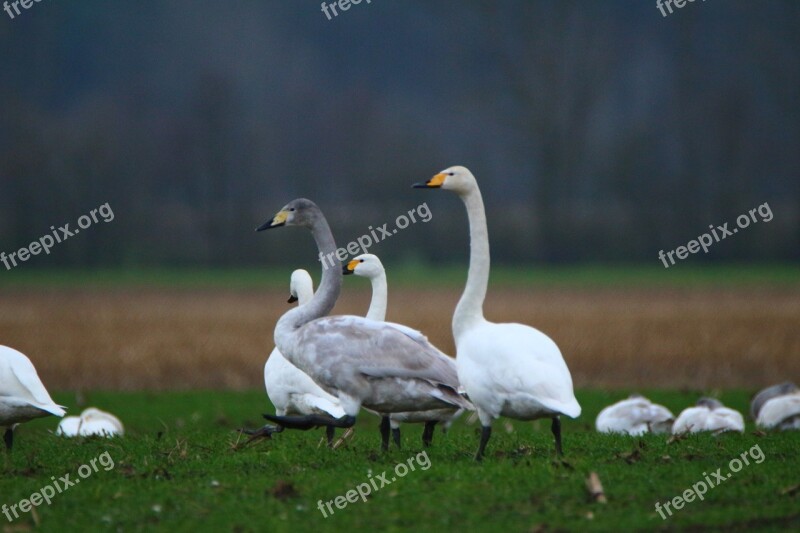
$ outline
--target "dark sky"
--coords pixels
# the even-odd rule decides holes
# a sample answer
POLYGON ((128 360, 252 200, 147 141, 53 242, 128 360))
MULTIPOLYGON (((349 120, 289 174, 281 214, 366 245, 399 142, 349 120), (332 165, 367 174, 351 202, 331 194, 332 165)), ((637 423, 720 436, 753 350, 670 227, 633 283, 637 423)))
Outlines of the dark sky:
MULTIPOLYGON (((329 21, 316 2, 59 2, 43 0, 13 19, 0 12, 0 93, 3 97, 0 119, 0 249, 11 250, 33 239, 52 224, 70 220, 109 200, 121 214, 113 227, 41 265, 189 264, 234 266, 273 260, 252 247, 244 230, 295 196, 309 196, 324 206, 345 240, 385 213, 400 213, 420 202, 406 187, 454 163, 471 167, 483 186, 497 258, 509 262, 651 261, 658 249, 675 247, 759 204, 770 201, 776 218, 701 260, 796 261, 800 242, 800 124, 798 113, 800 82, 800 5, 792 1, 694 2, 664 18, 653 2, 479 1, 440 2, 381 0, 365 1, 329 21)), ((429 201, 444 215, 433 230, 409 237, 385 253, 446 261, 451 257, 452 233, 464 230, 460 206, 440 195, 429 201)))

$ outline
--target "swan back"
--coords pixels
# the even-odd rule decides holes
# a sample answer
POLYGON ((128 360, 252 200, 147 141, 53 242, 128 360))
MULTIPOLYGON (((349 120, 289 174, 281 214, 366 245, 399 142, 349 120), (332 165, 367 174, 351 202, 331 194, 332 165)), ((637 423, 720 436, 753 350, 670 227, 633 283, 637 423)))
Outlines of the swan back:
POLYGON ((757 420, 757 425, 769 429, 800 429, 800 392, 796 392, 792 394, 788 394, 772 398, 765 402, 760 410, 757 420))
POLYGON ((80 432, 81 436, 97 435, 104 436, 120 436, 124 435, 124 427, 121 421, 117 417, 112 414, 93 407, 84 410, 81 414, 81 425, 80 432))
POLYGON ((673 425, 672 434, 703 432, 711 432, 718 433, 726 431, 744 432, 744 419, 740 412, 724 406, 717 399, 701 398, 696 406, 688 408, 681 412, 673 425))
POLYGON ((783 383, 771 386, 764 389, 754 396, 751 402, 750 415, 754 420, 758 418, 760 410, 767 401, 777 397, 789 394, 797 393, 800 389, 792 382, 787 381, 783 383))
POLYGON ((598 432, 613 433, 626 433, 630 435, 640 435, 650 432, 656 433, 669 432, 675 417, 666 407, 656 404, 641 396, 636 396, 621 401, 607 407, 600 412, 596 420, 596 428, 598 432))

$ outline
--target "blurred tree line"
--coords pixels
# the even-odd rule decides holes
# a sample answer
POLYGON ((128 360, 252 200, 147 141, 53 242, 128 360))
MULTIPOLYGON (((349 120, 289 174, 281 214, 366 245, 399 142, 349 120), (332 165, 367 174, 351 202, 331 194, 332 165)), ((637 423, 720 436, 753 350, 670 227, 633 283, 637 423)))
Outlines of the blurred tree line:
POLYGON ((341 245, 426 201, 434 216, 429 224, 417 224, 372 249, 391 260, 466 261, 466 220, 461 204, 441 192, 412 191, 409 186, 454 163, 469 166, 479 179, 487 205, 494 258, 504 263, 642 261, 657 264, 657 250, 673 248, 767 201, 775 219, 748 229, 695 260, 798 260, 800 247, 800 4, 792 0, 740 1, 689 4, 666 18, 649 2, 506 1, 378 2, 360 5, 328 22, 316 2, 276 2, 144 1, 122 5, 91 0, 81 4, 43 3, 14 20, 0 20, 0 251, 11 251, 109 201, 116 220, 89 230, 28 265, 111 266, 167 265, 240 266, 308 259, 314 244, 298 231, 256 236, 252 230, 293 197, 308 196, 324 207, 341 245))

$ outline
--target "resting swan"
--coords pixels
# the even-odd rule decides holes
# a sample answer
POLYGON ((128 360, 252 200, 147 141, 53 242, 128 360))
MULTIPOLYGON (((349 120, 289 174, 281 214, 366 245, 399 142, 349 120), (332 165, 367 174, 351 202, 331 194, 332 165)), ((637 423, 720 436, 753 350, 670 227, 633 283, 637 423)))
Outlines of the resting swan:
POLYGON ((675 434, 705 432, 711 432, 718 434, 727 431, 744 432, 744 418, 738 411, 725 407, 719 400, 704 397, 699 399, 694 407, 687 408, 680 413, 673 426, 671 433, 675 434))
MULTIPOLYGON (((281 428, 304 429, 325 425, 352 427, 362 406, 380 413, 430 410, 453 406, 466 408, 469 403, 458 394, 458 378, 456 372, 440 359, 438 350, 419 332, 401 325, 371 320, 355 316, 326 316, 334 306, 341 289, 342 271, 340 266, 328 266, 323 262, 323 272, 319 289, 307 304, 288 311, 278 321, 274 334, 276 345, 286 359, 310 376, 316 383, 337 396, 345 412, 344 416, 337 418, 327 415, 278 416, 264 415, 266 419, 277 423, 281 428)), ((317 244, 319 257, 335 256, 337 248, 326 219, 315 203, 306 199, 296 199, 285 206, 270 220, 258 227, 257 231, 284 226, 300 226, 309 229, 317 244)))
POLYGON ((63 418, 60 422, 56 431, 56 435, 67 437, 77 437, 100 436, 109 438, 113 437, 124 436, 124 427, 121 421, 115 416, 110 413, 91 407, 84 410, 80 416, 71 416, 63 418))
POLYGON ((604 408, 599 414, 596 420, 596 430, 603 433, 623 433, 634 436, 638 436, 647 433, 669 433, 674 420, 674 415, 666 407, 653 403, 648 399, 639 395, 631 395, 630 397, 604 408))
MULTIPOLYGON (((400 423, 424 423, 422 439, 424 445, 429 446, 432 442, 434 430, 437 423, 443 422, 446 428, 464 411, 456 406, 428 411, 422 411, 399 413, 393 413, 387 417, 382 416, 381 430, 384 450, 388 448, 388 431, 390 426, 392 437, 396 446, 401 447, 400 423)), ((385 270, 379 258, 372 254, 363 254, 355 257, 343 267, 343 274, 366 277, 371 281, 372 295, 366 318, 378 321, 385 321, 388 296, 388 288, 385 270)), ((455 360, 441 353, 442 360, 456 371, 455 360)))
POLYGON ((460 382, 477 411, 482 425, 480 442, 475 458, 480 462, 491 433, 491 422, 501 415, 520 420, 550 418, 557 454, 562 455, 560 420, 561 414, 576 418, 582 411, 574 395, 571 375, 557 345, 545 334, 529 326, 513 323, 498 324, 487 321, 483 315, 483 304, 487 290, 490 267, 489 239, 482 196, 476 180, 469 170, 458 165, 444 170, 424 183, 415 184, 414 188, 440 188, 455 192, 465 204, 470 226, 470 261, 466 287, 456 307, 452 322, 453 333, 457 351, 456 358, 460 382))
POLYGON ((781 384, 769 387, 763 390, 754 397, 751 406, 751 416, 755 419, 758 426, 768 429, 791 430, 800 429, 800 390, 793 382, 786 382, 781 384))
MULTIPOLYGON (((289 414, 294 415, 326 414, 338 419, 345 414, 338 399, 319 387, 310 377, 288 361, 281 353, 275 346, 264 367, 264 378, 267 395, 276 409, 276 414, 282 416, 289 414)), ((290 294, 289 303, 298 302, 299 306, 305 305, 313 296, 313 282, 309 273, 301 268, 292 273, 290 280, 290 294)), ((327 445, 332 446, 335 428, 327 425, 327 445)), ((265 436, 270 434, 270 428, 268 428, 265 436)), ((257 431, 254 436, 262 436, 257 431)))
POLYGON ((51 415, 63 417, 66 413, 63 407, 55 404, 39 378, 37 373, 31 361, 23 354, 11 348, 4 346, 0 346, 0 427, 6 427, 4 438, 7 451, 11 451, 13 443, 13 431, 18 424, 34 419, 51 415))

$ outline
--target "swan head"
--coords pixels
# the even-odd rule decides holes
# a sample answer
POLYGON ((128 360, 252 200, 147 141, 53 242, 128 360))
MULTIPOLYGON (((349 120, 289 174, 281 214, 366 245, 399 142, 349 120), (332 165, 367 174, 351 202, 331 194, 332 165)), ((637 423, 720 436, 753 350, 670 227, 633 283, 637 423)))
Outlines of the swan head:
POLYGON ((353 258, 353 259, 343 266, 343 274, 348 275, 353 274, 371 279, 378 277, 384 274, 385 270, 379 258, 372 254, 362 254, 353 258))
POLYGON ((718 400, 714 398, 702 397, 696 402, 696 406, 701 407, 705 407, 711 410, 724 407, 724 405, 718 400))
POLYGON ((269 220, 255 229, 261 231, 282 226, 299 226, 311 228, 320 215, 320 211, 317 205, 312 201, 304 198, 300 198, 292 201, 287 204, 269 220))
POLYGON ((466 194, 477 187, 477 181, 471 172, 466 168, 462 166, 452 166, 435 175, 425 182, 414 184, 413 188, 439 188, 447 190, 451 190, 459 194, 466 194))
POLYGON ((303 305, 309 301, 313 296, 313 282, 309 273, 303 269, 297 269, 292 274, 290 280, 290 298, 288 299, 288 303, 293 303, 299 301, 299 305, 303 305))

